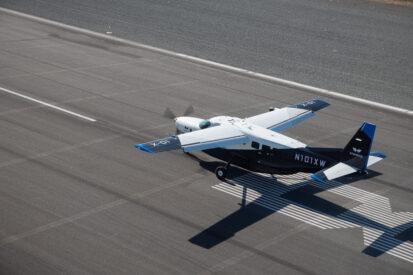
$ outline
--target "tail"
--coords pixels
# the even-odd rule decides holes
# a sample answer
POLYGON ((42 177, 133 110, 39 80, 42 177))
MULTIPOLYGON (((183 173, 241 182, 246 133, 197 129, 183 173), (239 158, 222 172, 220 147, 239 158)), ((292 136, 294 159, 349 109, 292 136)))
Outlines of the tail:
POLYGON ((341 160, 334 165, 318 172, 310 176, 313 181, 324 182, 327 180, 331 180, 361 171, 364 175, 366 168, 386 158, 385 154, 380 152, 370 152, 374 137, 376 126, 365 121, 363 124, 343 150, 341 154, 341 160))
POLYGON ((350 165, 360 171, 364 171, 368 165, 369 156, 374 137, 376 126, 373 124, 366 122, 364 122, 357 132, 345 147, 342 152, 341 161, 350 165))

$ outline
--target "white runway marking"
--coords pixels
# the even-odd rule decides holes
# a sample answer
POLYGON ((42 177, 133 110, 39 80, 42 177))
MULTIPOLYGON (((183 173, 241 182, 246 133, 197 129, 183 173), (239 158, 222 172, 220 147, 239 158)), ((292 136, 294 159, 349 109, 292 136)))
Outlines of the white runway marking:
POLYGON ((76 117, 92 122, 96 122, 96 119, 77 113, 54 105, 41 100, 36 99, 32 97, 16 92, 2 87, 1 88, 0 86, 0 91, 14 95, 25 99, 45 106, 76 117))
POLYGON ((381 253, 386 253, 409 262, 413 263, 413 244, 396 239, 396 235, 413 226, 413 212, 392 212, 389 198, 348 185, 333 181, 322 183, 313 182, 308 180, 308 174, 302 173, 291 175, 278 175, 274 178, 268 175, 262 174, 248 173, 231 180, 214 185, 213 188, 226 193, 264 207, 273 211, 306 223, 321 229, 358 228, 363 228, 363 240, 366 248, 373 248, 381 253), (319 188, 343 197, 356 201, 359 205, 336 215, 322 212, 281 196, 289 192, 305 186, 311 184, 319 188))

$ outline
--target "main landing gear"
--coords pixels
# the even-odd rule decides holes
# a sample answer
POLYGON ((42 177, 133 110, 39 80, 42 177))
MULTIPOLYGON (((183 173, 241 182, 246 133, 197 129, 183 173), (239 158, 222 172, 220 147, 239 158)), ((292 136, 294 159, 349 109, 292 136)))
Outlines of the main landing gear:
POLYGON ((361 176, 365 176, 369 174, 370 173, 366 170, 361 170, 357 172, 359 173, 357 174, 363 175, 361 176))
POLYGON ((224 166, 219 166, 215 169, 215 173, 217 178, 222 181, 225 181, 231 163, 229 162, 224 166))

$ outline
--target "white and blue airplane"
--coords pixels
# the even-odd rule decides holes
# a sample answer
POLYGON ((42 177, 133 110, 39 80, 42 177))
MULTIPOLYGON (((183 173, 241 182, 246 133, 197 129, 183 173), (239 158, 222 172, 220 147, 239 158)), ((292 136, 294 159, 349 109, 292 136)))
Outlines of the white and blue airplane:
POLYGON ((223 181, 226 177, 228 170, 232 164, 250 171, 272 174, 287 174, 299 172, 310 172, 313 180, 322 181, 331 180, 354 173, 366 173, 367 167, 385 158, 385 154, 378 152, 370 152, 374 136, 376 126, 365 121, 354 136, 344 148, 325 148, 309 147, 302 142, 280 133, 315 115, 315 112, 327 107, 328 103, 319 99, 314 99, 302 103, 278 109, 272 108, 268 112, 243 119, 229 116, 217 116, 206 120, 194 117, 184 116, 175 118, 175 123, 177 135, 135 145, 136 148, 148 153, 153 153, 181 149, 187 153, 202 151, 214 157, 224 161, 227 165, 217 167, 215 171, 216 176, 223 181))

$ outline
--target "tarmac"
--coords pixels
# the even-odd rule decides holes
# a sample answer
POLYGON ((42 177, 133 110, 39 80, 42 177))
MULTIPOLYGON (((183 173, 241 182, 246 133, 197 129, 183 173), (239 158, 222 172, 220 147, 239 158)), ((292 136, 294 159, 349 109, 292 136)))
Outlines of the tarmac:
POLYGON ((176 0, 172 1, 125 0, 111 1, 92 0, 72 1, 38 0, 1 0, 0 6, 102 33, 107 33, 141 43, 293 81, 402 108, 413 110, 413 19, 413 4, 398 5, 407 1, 381 1, 359 0, 333 1, 324 0, 236 1, 227 0, 193 1, 176 0))
POLYGON ((167 107, 180 115, 189 105, 194 105, 194 116, 206 118, 222 114, 245 117, 267 111, 270 106, 281 107, 314 98, 311 93, 239 75, 139 48, 99 39, 13 16, 0 13, 0 175, 0 274, 15 274, 89 273, 98 274, 206 274, 210 273, 271 274, 410 274, 413 266, 412 231, 413 212, 412 151, 411 138, 413 131, 412 118, 335 99, 325 98, 331 105, 310 120, 288 131, 288 135, 312 146, 343 147, 364 120, 378 125, 373 150, 385 152, 388 158, 374 166, 367 177, 356 177, 324 185, 308 182, 305 174, 272 177, 234 169, 234 176, 227 183, 218 181, 213 172, 218 162, 201 153, 191 157, 179 151, 150 155, 135 150, 134 144, 165 136, 175 131, 173 122, 162 115, 167 107), (38 102, 40 101, 82 116, 77 116, 38 102), (6 91, 11 91, 27 97, 18 96, 6 91))

